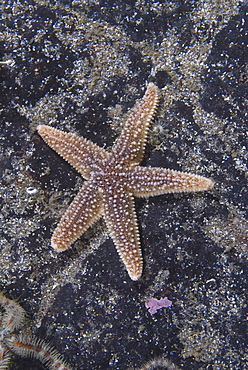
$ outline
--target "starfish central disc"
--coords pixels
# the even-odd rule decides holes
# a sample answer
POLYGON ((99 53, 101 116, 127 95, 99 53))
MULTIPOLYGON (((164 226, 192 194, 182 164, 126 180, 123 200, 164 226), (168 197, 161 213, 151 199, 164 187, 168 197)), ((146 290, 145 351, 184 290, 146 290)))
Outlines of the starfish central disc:
POLYGON ((53 248, 58 251, 62 251, 66 249, 88 229, 99 217, 103 216, 118 253, 125 265, 131 280, 138 280, 142 273, 143 264, 137 220, 134 205, 134 197, 147 197, 172 192, 183 192, 207 190, 212 188, 213 184, 211 180, 204 177, 162 168, 149 168, 138 166, 143 157, 149 126, 155 113, 158 102, 158 89, 154 84, 150 83, 142 100, 135 107, 125 125, 120 136, 109 153, 90 141, 74 134, 64 132, 45 125, 39 125, 37 129, 39 133, 47 143, 76 169, 86 180, 83 186, 60 221, 53 234, 51 242, 53 248))

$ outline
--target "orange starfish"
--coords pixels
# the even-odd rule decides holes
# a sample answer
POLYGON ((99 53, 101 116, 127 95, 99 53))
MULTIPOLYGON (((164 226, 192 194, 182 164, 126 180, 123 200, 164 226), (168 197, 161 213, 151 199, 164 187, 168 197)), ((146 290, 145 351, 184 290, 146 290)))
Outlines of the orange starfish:
POLYGON ((87 180, 84 185, 67 210, 53 234, 51 242, 53 248, 58 251, 62 251, 66 249, 77 239, 99 218, 103 216, 106 222, 110 235, 125 266, 131 279, 135 280, 139 279, 142 273, 143 261, 141 251, 137 220, 134 205, 134 197, 144 197, 173 192, 184 192, 208 190, 213 187, 213 181, 204 177, 162 168, 149 168, 139 166, 144 153, 149 125, 154 115, 158 102, 158 89, 154 84, 150 83, 142 100, 134 109, 126 123, 120 136, 109 153, 90 141, 73 134, 64 132, 45 125, 39 125, 37 129, 39 133, 47 143, 66 160, 87 180))

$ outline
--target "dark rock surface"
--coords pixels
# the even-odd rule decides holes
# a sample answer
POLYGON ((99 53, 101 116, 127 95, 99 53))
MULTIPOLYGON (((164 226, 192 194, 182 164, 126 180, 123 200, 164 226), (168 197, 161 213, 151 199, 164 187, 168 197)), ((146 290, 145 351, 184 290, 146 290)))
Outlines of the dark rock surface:
MULTIPOLYGON (((230 0, 216 1, 61 1, 6 1, 2 2, 0 44, 1 119, 0 128, 0 204, 1 250, 0 287, 9 298, 18 300, 29 314, 35 335, 51 343, 75 369, 116 369, 139 368, 144 362, 157 356, 168 358, 182 369, 245 369, 248 361, 247 314, 248 265, 247 226, 247 135, 248 68, 247 2, 230 0), (105 147, 111 146, 118 135, 130 109, 143 94, 147 81, 154 81, 161 90, 161 103, 149 138, 144 165, 167 167, 210 177, 215 181, 215 188, 207 193, 167 195, 136 201, 145 265, 142 279, 136 283, 130 280, 107 233, 104 223, 100 221, 89 230, 66 252, 57 255, 50 246, 51 232, 83 182, 77 172, 45 144, 35 131, 37 124, 46 124, 79 134, 105 147), (161 309, 151 317, 144 304, 148 299, 166 297, 173 301, 172 307, 161 309)), ((17 358, 11 369, 44 369, 39 362, 29 359, 17 358)))

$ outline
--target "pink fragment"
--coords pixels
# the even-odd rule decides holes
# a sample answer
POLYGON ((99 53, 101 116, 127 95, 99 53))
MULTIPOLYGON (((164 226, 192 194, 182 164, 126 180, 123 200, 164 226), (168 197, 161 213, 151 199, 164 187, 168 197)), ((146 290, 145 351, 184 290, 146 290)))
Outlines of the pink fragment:
POLYGON ((172 305, 172 301, 171 301, 166 297, 164 298, 162 298, 159 300, 155 298, 151 298, 148 302, 145 302, 145 306, 150 309, 147 311, 152 315, 156 313, 158 309, 165 307, 170 307, 172 305))

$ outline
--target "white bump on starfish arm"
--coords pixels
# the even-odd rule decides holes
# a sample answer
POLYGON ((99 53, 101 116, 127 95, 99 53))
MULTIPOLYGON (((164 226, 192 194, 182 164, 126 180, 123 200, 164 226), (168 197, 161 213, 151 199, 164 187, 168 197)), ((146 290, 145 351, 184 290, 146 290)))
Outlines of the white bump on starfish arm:
POLYGON ((96 185, 89 180, 84 185, 78 194, 70 205, 66 212, 61 219, 53 234, 51 241, 51 245, 56 251, 60 252, 65 250, 87 230, 97 219, 101 217, 102 213, 102 199, 101 194, 98 193, 96 189, 96 185))
POLYGON ((84 138, 71 133, 67 133, 60 130, 55 129, 49 126, 43 125, 38 125, 37 129, 39 133, 49 146, 55 150, 58 153, 76 169, 85 179, 89 179, 92 165, 100 165, 103 159, 106 159, 109 155, 106 151, 90 141, 84 138))
POLYGON ((145 197, 162 194, 174 192, 192 192, 199 191, 208 190, 212 188, 214 184, 212 180, 202 176, 187 173, 168 169, 158 168, 150 168, 138 166, 130 170, 129 187, 135 196, 141 197, 145 197))
POLYGON ((127 194, 121 187, 114 187, 104 194, 104 217, 110 234, 115 244, 118 253, 125 265, 129 275, 132 280, 138 280, 142 273, 143 264, 137 221, 134 206, 134 201, 132 196, 127 194))
POLYGON ((121 163, 127 162, 130 164, 139 164, 143 157, 144 149, 145 148, 149 125, 155 113, 158 102, 159 96, 158 89, 153 83, 149 83, 145 94, 139 104, 135 106, 121 133, 121 134, 113 148, 111 154, 118 157, 118 162, 121 163))

